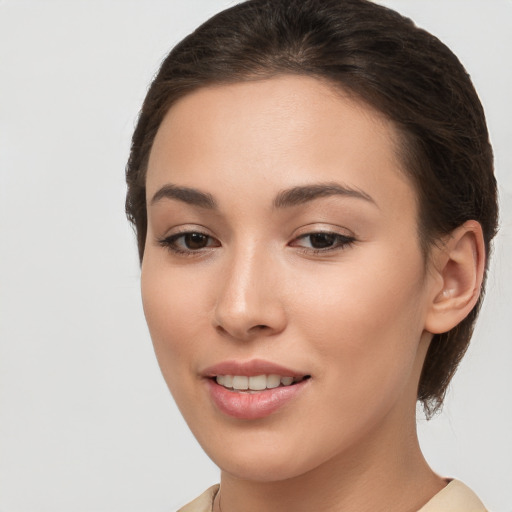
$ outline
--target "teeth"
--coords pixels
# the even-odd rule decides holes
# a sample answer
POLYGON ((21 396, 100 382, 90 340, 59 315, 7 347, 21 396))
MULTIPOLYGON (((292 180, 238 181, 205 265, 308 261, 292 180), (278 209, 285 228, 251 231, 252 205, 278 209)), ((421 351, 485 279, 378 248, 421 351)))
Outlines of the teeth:
POLYGON ((246 376, 233 376, 233 383, 232 385, 233 389, 240 390, 247 390, 249 387, 249 378, 246 376))
POLYGON ((252 390, 261 390, 266 389, 267 382, 267 379, 265 375, 262 375, 258 376, 253 376, 249 377, 248 387, 252 390))
POLYGON ((282 376, 274 374, 269 375, 261 375, 248 377, 246 376, 220 375, 216 376, 216 382, 224 387, 236 390, 245 391, 245 390, 260 391, 266 389, 272 389, 281 386, 288 386, 302 379, 288 376, 282 376))
POLYGON ((271 389, 279 386, 281 382, 281 377, 278 375, 268 375, 266 381, 267 379, 266 387, 271 389))

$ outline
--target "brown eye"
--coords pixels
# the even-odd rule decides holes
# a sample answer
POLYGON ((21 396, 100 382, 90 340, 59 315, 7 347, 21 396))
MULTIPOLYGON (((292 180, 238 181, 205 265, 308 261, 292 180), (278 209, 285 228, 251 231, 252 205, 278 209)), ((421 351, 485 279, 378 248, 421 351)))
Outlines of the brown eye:
POLYGON ((309 235, 311 247, 315 249, 324 249, 333 246, 337 240, 338 235, 331 233, 315 233, 310 235, 309 235))
POLYGON ((189 233, 184 235, 183 236, 183 242, 187 249, 192 250, 197 250, 202 249, 208 246, 209 238, 208 236, 201 233, 189 233))
POLYGON ((341 250, 355 242, 355 238, 343 235, 333 232, 324 232, 320 231, 318 232, 314 232, 303 235, 294 240, 290 245, 293 247, 298 247, 306 251, 317 253, 323 253, 336 250, 341 250))
POLYGON ((159 240, 159 244, 165 248, 176 254, 183 255, 192 255, 196 253, 199 254, 205 249, 220 247, 220 242, 216 239, 204 233, 191 231, 191 232, 180 233, 172 235, 163 239, 159 240))

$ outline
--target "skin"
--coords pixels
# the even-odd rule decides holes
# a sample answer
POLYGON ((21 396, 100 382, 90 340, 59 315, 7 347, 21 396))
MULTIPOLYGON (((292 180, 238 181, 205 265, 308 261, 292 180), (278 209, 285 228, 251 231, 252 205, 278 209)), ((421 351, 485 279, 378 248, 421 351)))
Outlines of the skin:
POLYGON ((446 484, 427 465, 418 446, 415 422, 416 392, 424 358, 433 333, 456 322, 453 303, 458 299, 460 317, 478 293, 479 281, 475 272, 462 272, 450 248, 458 249, 468 267, 483 267, 478 251, 477 225, 467 225, 435 259, 431 270, 424 260, 418 239, 416 194, 401 168, 394 126, 371 108, 313 78, 285 76, 276 78, 200 89, 177 102, 169 111, 157 133, 150 157, 147 176, 148 232, 142 268, 142 294, 145 313, 162 373, 187 423, 206 452, 221 469, 221 511, 412 511, 417 510, 446 484), (263 419, 241 420, 222 414, 211 400, 202 373, 205 368, 226 360, 248 361, 255 358, 268 360, 311 376, 303 391, 283 408, 263 419), (279 193, 291 187, 335 183, 363 193, 367 198, 335 194, 284 207, 272 205, 279 193), (195 189, 211 195, 218 206, 214 209, 176 198, 153 196, 168 184, 195 189), (315 253, 309 233, 328 232, 354 240, 342 246, 338 237, 331 250, 315 253), (183 237, 169 242, 169 236, 195 231, 208 236, 206 247, 192 250, 183 237), (468 289, 468 301, 459 298, 468 289))

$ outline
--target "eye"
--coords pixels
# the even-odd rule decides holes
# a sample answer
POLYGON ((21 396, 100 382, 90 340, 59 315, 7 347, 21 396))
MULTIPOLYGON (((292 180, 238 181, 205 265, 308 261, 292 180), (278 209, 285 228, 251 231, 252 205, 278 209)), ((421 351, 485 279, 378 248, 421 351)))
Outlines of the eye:
POLYGON ((322 252, 326 252, 331 250, 342 249, 352 244, 355 240, 354 238, 337 233, 329 232, 315 232, 313 233, 309 233, 302 235, 294 240, 290 245, 294 247, 299 247, 315 253, 322 252))
POLYGON ((173 252, 179 254, 190 254, 197 253, 203 250, 220 246, 220 242, 214 238, 202 232, 194 232, 184 232, 171 235, 163 239, 159 240, 159 244, 173 252))

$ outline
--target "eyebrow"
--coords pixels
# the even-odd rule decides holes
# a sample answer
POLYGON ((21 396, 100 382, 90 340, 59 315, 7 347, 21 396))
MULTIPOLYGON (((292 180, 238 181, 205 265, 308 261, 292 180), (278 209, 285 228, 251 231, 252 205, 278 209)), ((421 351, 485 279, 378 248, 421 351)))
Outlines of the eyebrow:
POLYGON ((355 198, 364 200, 377 206, 377 204, 371 196, 362 190, 337 183, 321 183, 312 185, 298 186, 280 192, 276 197, 273 203, 274 208, 287 208, 303 204, 319 198, 339 195, 341 196, 355 198))
MULTIPOLYGON (((297 206, 324 197, 328 197, 337 195, 347 197, 361 199, 377 206, 377 204, 372 197, 362 190, 337 183, 322 183, 299 186, 284 190, 278 193, 273 202, 273 207, 277 209, 287 208, 297 206)), ((194 188, 177 186, 173 184, 167 184, 158 190, 153 196, 150 203, 152 205, 163 199, 169 199, 181 201, 188 204, 211 210, 218 209, 217 203, 212 195, 194 188)))
POLYGON ((177 200, 192 205, 208 209, 217 209, 217 203, 211 194, 203 192, 193 188, 176 186, 172 184, 167 184, 158 190, 151 199, 151 205, 165 198, 177 200))

